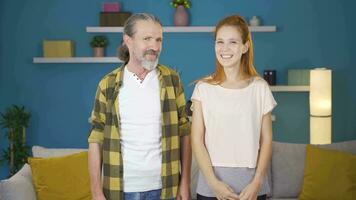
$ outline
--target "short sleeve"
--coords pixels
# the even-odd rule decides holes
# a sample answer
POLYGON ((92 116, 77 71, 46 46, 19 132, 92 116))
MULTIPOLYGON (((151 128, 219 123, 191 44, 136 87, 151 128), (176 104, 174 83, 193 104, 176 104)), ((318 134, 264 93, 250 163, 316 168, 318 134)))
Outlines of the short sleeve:
POLYGON ((193 100, 200 101, 201 101, 201 96, 200 89, 201 83, 197 83, 195 86, 191 99, 193 102, 193 100))
POLYGON ((106 98, 102 91, 101 86, 102 82, 100 82, 96 92, 96 94, 93 109, 91 113, 90 122, 91 120, 91 129, 89 134, 88 141, 90 143, 103 143, 103 139, 105 123, 106 119, 105 113, 106 109, 106 98))
POLYGON ((277 103, 274 98, 272 93, 267 83, 265 83, 263 89, 264 87, 264 93, 263 100, 264 98, 263 105, 263 115, 267 114, 267 113, 272 111, 277 104, 277 103))

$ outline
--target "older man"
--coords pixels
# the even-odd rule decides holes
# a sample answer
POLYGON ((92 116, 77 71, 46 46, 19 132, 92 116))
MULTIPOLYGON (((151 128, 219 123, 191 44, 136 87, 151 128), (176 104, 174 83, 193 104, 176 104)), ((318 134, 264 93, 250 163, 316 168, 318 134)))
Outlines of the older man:
POLYGON ((132 15, 125 23, 123 37, 123 43, 119 49, 119 58, 124 61, 123 65, 105 76, 100 82, 96 94, 95 101, 91 117, 92 127, 88 140, 89 144, 89 169, 91 181, 91 187, 93 199, 119 200, 123 199, 128 200, 145 199, 149 200, 166 199, 190 199, 189 189, 191 158, 191 151, 189 135, 190 126, 185 109, 185 99, 181 82, 177 72, 157 62, 162 48, 163 30, 160 21, 152 15, 143 13, 132 15), (103 182, 101 177, 103 171, 103 182))

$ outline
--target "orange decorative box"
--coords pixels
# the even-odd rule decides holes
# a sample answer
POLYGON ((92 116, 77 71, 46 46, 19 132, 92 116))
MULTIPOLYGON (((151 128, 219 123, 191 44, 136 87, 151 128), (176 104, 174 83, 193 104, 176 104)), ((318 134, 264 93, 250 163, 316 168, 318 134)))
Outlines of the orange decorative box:
POLYGON ((74 55, 74 42, 70 40, 44 40, 43 43, 43 56, 46 57, 73 57, 74 55))

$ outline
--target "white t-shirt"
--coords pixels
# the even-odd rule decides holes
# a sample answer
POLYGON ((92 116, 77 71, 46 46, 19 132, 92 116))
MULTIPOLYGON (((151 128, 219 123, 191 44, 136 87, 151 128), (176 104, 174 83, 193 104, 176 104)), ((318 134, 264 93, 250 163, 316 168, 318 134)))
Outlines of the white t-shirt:
POLYGON ((123 181, 123 186, 124 192, 140 192, 158 189, 162 188, 161 177, 162 154, 161 151, 161 117, 160 92, 158 74, 155 70, 149 72, 142 83, 135 74, 131 72, 125 67, 123 79, 123 85, 120 89, 119 96, 119 110, 121 127, 120 134, 121 149, 123 158, 123 168, 124 172, 123 181))
POLYGON ((244 88, 238 89, 228 89, 218 85, 214 85, 204 82, 200 82, 196 85, 191 99, 201 102, 205 128, 205 144, 210 156, 211 161, 213 166, 228 167, 244 167, 255 168, 257 163, 262 120, 263 115, 271 111, 277 104, 274 99, 268 84, 262 78, 254 78, 252 82, 244 88))

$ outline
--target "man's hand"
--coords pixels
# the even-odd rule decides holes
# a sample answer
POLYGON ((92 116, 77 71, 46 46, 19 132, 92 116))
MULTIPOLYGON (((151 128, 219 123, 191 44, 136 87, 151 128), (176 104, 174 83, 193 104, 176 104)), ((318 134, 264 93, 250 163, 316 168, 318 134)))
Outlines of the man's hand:
POLYGON ((106 200, 105 196, 102 194, 101 195, 93 196, 92 199, 95 200, 106 200))

